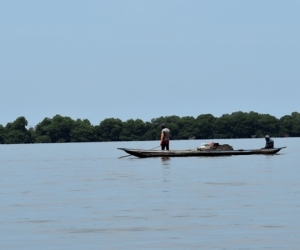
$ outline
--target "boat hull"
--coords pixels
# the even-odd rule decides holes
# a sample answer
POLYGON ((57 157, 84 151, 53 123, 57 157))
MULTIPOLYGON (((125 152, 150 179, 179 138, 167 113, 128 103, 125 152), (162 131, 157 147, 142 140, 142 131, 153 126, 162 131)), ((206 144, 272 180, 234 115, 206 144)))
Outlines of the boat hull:
POLYGON ((195 149, 189 150, 153 150, 135 149, 123 148, 119 148, 117 149, 122 150, 129 154, 140 158, 155 157, 197 157, 204 156, 209 157, 214 156, 223 156, 246 155, 273 155, 277 153, 282 149, 286 147, 280 147, 282 148, 264 149, 258 149, 242 150, 244 149, 236 150, 199 150, 195 149))

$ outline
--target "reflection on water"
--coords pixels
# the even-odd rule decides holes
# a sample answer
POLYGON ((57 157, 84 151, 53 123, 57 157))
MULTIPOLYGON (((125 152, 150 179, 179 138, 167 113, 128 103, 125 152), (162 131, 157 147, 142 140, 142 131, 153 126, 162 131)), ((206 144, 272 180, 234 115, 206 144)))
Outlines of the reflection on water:
MULTIPOLYGON (((272 157, 264 155, 228 157, 154 158, 140 159, 133 157, 117 158, 123 155, 116 147, 151 148, 154 142, 142 142, 20 145, 1 146, 0 155, 0 249, 24 250, 51 249, 213 249, 298 249, 300 242, 299 234, 300 230, 300 189, 298 156, 300 139, 276 139, 276 144, 289 147, 279 154, 272 157)), ((253 140, 233 140, 227 143, 237 148, 257 148, 261 141, 253 140)), ((172 146, 180 148, 193 148, 183 143, 194 143, 196 147, 201 143, 193 140, 186 142, 173 142, 172 146)))
POLYGON ((165 165, 169 165, 170 164, 169 160, 170 162, 170 158, 168 157, 161 157, 162 164, 165 165))

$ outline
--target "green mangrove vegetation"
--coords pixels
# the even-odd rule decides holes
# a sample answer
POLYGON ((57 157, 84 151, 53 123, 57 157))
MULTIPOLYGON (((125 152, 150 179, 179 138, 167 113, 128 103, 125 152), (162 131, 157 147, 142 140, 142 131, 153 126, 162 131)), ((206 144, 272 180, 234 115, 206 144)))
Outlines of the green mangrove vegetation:
POLYGON ((195 118, 190 116, 183 117, 175 116, 170 116, 155 118, 150 121, 145 122, 140 119, 123 121, 117 118, 107 118, 100 122, 99 125, 92 125, 88 119, 81 120, 81 119, 74 120, 69 117, 65 117, 60 115, 56 115, 52 118, 46 118, 34 127, 27 128, 28 122, 24 116, 18 117, 15 121, 7 123, 6 126, 0 125, 0 144, 46 143, 85 142, 127 141, 159 140, 160 136, 160 126, 164 122, 171 131, 173 140, 200 139, 218 139, 241 138, 259 138, 263 137, 267 134, 273 137, 300 137, 300 114, 297 112, 278 118, 268 114, 261 114, 254 112, 245 113, 240 111, 230 114, 225 114, 220 117, 215 117, 210 114, 202 114, 195 118))

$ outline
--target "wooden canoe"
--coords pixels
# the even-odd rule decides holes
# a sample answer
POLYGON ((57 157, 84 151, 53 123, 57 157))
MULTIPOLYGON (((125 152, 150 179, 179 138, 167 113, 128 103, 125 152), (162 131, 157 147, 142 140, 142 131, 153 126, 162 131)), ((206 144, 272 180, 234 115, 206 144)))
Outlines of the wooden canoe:
POLYGON ((117 149, 122 150, 129 154, 140 158, 153 157, 182 157, 217 156, 223 156, 246 155, 273 155, 277 153, 282 149, 287 147, 279 147, 281 148, 265 149, 252 149, 246 150, 242 149, 236 150, 200 150, 196 149, 184 150, 155 150, 139 149, 119 148, 117 149))

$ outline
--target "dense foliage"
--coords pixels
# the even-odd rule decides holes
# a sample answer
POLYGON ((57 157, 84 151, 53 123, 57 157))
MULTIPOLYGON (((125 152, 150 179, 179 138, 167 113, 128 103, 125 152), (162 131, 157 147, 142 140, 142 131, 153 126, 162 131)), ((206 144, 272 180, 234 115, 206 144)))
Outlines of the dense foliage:
POLYGON ((231 114, 225 114, 218 118, 210 114, 204 114, 200 115, 196 118, 189 116, 185 117, 171 116, 161 117, 153 119, 149 122, 145 122, 139 119, 134 120, 130 119, 124 122, 116 118, 108 118, 100 122, 100 124, 95 126, 90 123, 88 119, 82 120, 80 119, 74 120, 69 117, 64 117, 56 114, 52 119, 46 118, 33 128, 26 129, 28 123, 25 117, 20 117, 5 126, 0 125, 0 144, 37 143, 88 142, 111 141, 131 141, 158 140, 160 136, 160 125, 164 122, 171 131, 172 139, 178 140, 185 139, 210 139, 217 138, 221 139, 236 138, 244 138, 263 137, 268 134, 273 137, 300 137, 300 113, 294 112, 290 115, 285 115, 279 119, 268 114, 259 114, 255 112, 243 113, 245 112, 236 112, 231 114))

